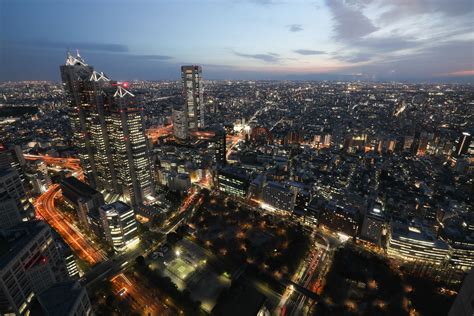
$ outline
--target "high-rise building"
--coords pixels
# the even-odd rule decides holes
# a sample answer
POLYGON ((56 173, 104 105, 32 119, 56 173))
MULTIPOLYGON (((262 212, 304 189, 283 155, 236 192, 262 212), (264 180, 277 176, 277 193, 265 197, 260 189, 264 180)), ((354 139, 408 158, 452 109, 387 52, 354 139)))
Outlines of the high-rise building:
POLYGON ((177 139, 182 140, 186 140, 189 136, 188 123, 186 113, 184 110, 176 108, 175 107, 172 111, 173 133, 173 134, 177 139))
POLYGON ((233 167, 228 166, 218 170, 217 182, 219 191, 236 196, 242 198, 246 197, 250 185, 250 181, 248 176, 244 169, 233 167))
POLYGON ((2 188, 0 188, 0 219, 1 217, 0 225, 0 229, 4 229, 9 228, 21 222, 22 221, 21 217, 20 212, 16 204, 14 199, 2 188))
POLYGON ((361 232, 361 238, 365 239, 378 245, 380 244, 382 235, 385 227, 385 218, 382 206, 380 203, 376 203, 364 216, 361 232))
POLYGON ((39 304, 37 306, 39 310, 34 310, 33 315, 37 312, 47 316, 86 316, 93 315, 93 312, 91 304, 85 288, 80 285, 78 281, 67 281, 65 282, 57 283, 38 295, 38 300, 39 304))
POLYGON ((454 154, 456 157, 460 157, 468 152, 469 147, 471 143, 472 137, 469 133, 465 132, 463 132, 461 137, 456 141, 455 148, 454 147, 455 151, 454 154))
POLYGON ((8 314, 25 315, 29 314, 29 309, 34 297, 55 283, 66 280, 67 276, 66 268, 63 260, 59 253, 52 236, 51 231, 48 225, 41 221, 29 221, 20 223, 13 227, 4 231, 0 238, 0 242, 3 251, 0 255, 0 314, 8 314))
POLYGON ((215 128, 215 132, 213 141, 214 151, 215 160, 216 164, 222 166, 226 165, 226 133, 224 128, 220 127, 219 128, 215 128))
POLYGON ((60 185, 64 199, 74 207, 77 213, 79 221, 85 229, 90 229, 89 225, 88 214, 90 212, 97 211, 100 206, 104 204, 104 199, 102 194, 83 182, 74 177, 68 177, 62 181, 60 185))
POLYGON ((136 97, 128 90, 128 83, 111 81, 105 74, 94 71, 78 54, 75 58, 69 53, 66 64, 61 67, 62 80, 70 102, 70 120, 75 135, 74 140, 77 146, 87 182, 94 188, 122 195, 125 201, 134 205, 139 205, 154 195, 154 188, 150 158, 148 154, 148 145, 145 134, 143 118, 143 108, 137 105, 136 97))
POLYGON ((23 221, 29 220, 34 218, 35 216, 34 208, 28 200, 21 180, 16 170, 12 168, 7 169, 0 169, 0 190, 5 191, 9 194, 12 199, 14 199, 16 205, 20 212, 21 217, 23 221))
POLYGON ((63 85, 68 97, 69 107, 69 114, 70 122, 73 133, 73 140, 78 149, 78 153, 85 176, 87 180, 92 186, 96 185, 95 181, 97 177, 97 173, 94 161, 94 151, 92 145, 90 129, 91 124, 90 111, 94 104, 94 98, 91 98, 91 93, 93 96, 93 86, 89 80, 92 76, 94 71, 92 66, 86 64, 79 54, 74 58, 68 51, 66 63, 60 67, 63 85))
POLYGON ((121 252, 137 243, 139 240, 137 229, 137 223, 136 223, 134 210, 130 206, 120 201, 110 204, 102 206, 99 209, 100 214, 106 239, 116 252, 121 252))
POLYGON ((463 282, 462 286, 449 312, 448 316, 470 316, 474 315, 474 267, 470 272, 465 278, 463 282))
POLYGON ((190 131, 194 131, 200 128, 205 128, 205 114, 203 94, 202 71, 201 66, 193 65, 181 66, 181 72, 183 88, 183 94, 185 101, 185 105, 184 109, 187 114, 188 127, 190 131))

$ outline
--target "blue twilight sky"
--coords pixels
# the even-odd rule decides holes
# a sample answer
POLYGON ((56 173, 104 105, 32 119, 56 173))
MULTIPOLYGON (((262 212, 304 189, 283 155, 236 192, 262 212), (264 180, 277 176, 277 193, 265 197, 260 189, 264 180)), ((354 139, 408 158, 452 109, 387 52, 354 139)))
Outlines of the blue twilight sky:
POLYGON ((64 63, 66 50, 78 48, 86 61, 115 79, 178 79, 180 65, 189 63, 202 64, 205 78, 212 79, 336 79, 355 78, 377 80, 393 80, 474 81, 474 0, 226 0, 95 0, 0 0, 0 80, 23 80, 36 79, 59 80, 59 64, 64 63))

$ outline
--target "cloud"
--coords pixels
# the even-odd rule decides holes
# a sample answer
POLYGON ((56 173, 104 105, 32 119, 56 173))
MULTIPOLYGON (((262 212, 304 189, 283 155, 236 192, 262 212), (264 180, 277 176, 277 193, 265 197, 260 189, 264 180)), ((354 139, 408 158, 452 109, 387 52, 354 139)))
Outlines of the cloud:
POLYGON ((318 55, 327 54, 325 53, 327 52, 318 50, 300 49, 296 49, 298 50, 294 50, 294 52, 299 54, 302 55, 318 55))
POLYGON ((351 6, 341 0, 326 0, 326 3, 329 8, 333 18, 333 24, 334 39, 342 42, 359 39, 378 30, 378 28, 373 24, 371 20, 364 15, 356 6, 351 6))
POLYGON ((242 57, 254 59, 264 61, 270 63, 277 63, 281 61, 281 59, 278 54, 273 53, 261 54, 247 54, 238 52, 234 52, 235 55, 242 57))
POLYGON ((61 49, 65 51, 68 49, 79 49, 82 51, 97 51, 119 53, 124 53, 130 51, 127 45, 111 43, 84 42, 72 42, 60 41, 40 40, 36 40, 16 41, 2 40, 2 45, 8 45, 12 46, 28 48, 51 49, 61 49))
POLYGON ((426 14, 441 14, 448 17, 458 17, 472 14, 474 11, 474 3, 470 0, 451 0, 453 1, 445 0, 386 0, 380 2, 380 7, 387 9, 381 16, 381 20, 392 21, 410 16, 426 14))
POLYGON ((173 59, 173 57, 172 56, 162 55, 135 55, 136 57, 144 59, 151 60, 163 61, 173 59))
POLYGON ((290 32, 298 32, 303 31, 303 28, 301 24, 289 24, 291 25, 286 25, 286 26, 290 32))
POLYGON ((274 5, 279 3, 278 1, 272 0, 250 0, 250 2, 260 5, 266 6, 267 5, 274 5))
POLYGON ((441 74, 450 74, 453 76, 464 74, 467 78, 470 74, 467 70, 472 69, 472 56, 474 56, 474 48, 471 41, 449 41, 442 43, 433 43, 432 46, 423 47, 407 55, 395 56, 386 56, 383 60, 350 67, 351 70, 375 75, 380 79, 384 80, 413 79, 423 79, 437 77, 441 74))

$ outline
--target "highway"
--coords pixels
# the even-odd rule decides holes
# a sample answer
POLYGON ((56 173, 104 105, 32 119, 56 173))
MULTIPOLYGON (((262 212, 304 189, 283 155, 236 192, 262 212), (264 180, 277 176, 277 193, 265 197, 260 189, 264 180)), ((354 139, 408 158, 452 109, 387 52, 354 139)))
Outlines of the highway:
POLYGON ((65 241, 75 252, 80 258, 92 265, 98 263, 106 258, 95 245, 86 238, 55 206, 55 199, 60 193, 60 188, 58 184, 54 184, 35 201, 36 213, 58 232, 65 241))
POLYGON ((150 316, 161 315, 165 315, 169 313, 164 305, 158 302, 160 301, 154 297, 149 290, 136 281, 132 274, 128 273, 120 273, 111 279, 113 289, 115 294, 122 293, 122 295, 119 294, 119 299, 126 299, 134 310, 150 316))
MULTIPOLYGON (((81 259, 93 265, 107 258, 83 233, 59 210, 55 207, 55 199, 60 196, 60 188, 58 184, 53 184, 48 190, 38 197, 34 203, 37 215, 42 218, 60 234, 65 241, 75 252, 81 259)), ((78 159, 74 158, 61 158, 38 155, 25 155, 25 159, 30 160, 34 160, 41 159, 48 165, 58 166, 62 168, 67 169, 75 176, 81 179, 83 178, 83 172, 78 159)))

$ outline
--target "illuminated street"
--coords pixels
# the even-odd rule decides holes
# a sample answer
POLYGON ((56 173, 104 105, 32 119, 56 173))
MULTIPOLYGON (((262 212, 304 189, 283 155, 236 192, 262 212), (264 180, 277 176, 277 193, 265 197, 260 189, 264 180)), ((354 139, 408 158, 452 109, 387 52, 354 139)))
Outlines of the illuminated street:
MULTIPOLYGON (((35 204, 37 215, 46 220, 63 238, 66 242, 76 253, 80 258, 91 264, 95 264, 105 259, 105 255, 82 233, 79 230, 61 211, 56 208, 55 203, 55 199, 60 198, 60 188, 58 184, 53 184, 47 191, 37 198, 35 204)), ((83 175, 78 159, 72 158, 55 158, 44 156, 25 155, 25 159, 42 159, 46 164, 51 165, 69 170, 78 177, 82 179, 83 175)))

